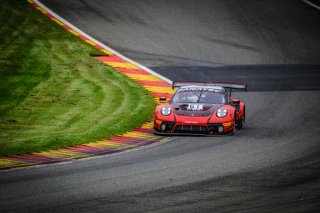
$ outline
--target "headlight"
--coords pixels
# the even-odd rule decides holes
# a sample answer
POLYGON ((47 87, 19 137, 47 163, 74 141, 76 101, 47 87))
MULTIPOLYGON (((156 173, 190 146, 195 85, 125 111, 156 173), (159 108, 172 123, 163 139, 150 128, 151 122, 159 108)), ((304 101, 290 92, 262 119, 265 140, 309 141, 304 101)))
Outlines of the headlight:
POLYGON ((226 116, 227 114, 227 110, 222 108, 223 109, 218 109, 216 115, 218 116, 216 117, 222 118, 226 116))
POLYGON ((161 111, 162 115, 167 116, 171 113, 171 108, 169 106, 165 106, 161 108, 163 109, 161 111))

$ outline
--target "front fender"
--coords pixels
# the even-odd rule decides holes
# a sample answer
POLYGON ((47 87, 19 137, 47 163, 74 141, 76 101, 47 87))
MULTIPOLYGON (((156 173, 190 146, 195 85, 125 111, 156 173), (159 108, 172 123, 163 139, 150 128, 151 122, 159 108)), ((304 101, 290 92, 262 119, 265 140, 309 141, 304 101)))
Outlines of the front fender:
POLYGON ((233 124, 234 120, 235 112, 235 108, 233 106, 227 105, 225 105, 219 108, 219 109, 223 108, 227 110, 227 115, 225 117, 221 118, 217 117, 216 113, 218 109, 215 111, 209 120, 208 123, 223 123, 232 122, 233 124))
POLYGON ((155 123, 159 123, 159 126, 161 122, 174 122, 175 120, 174 111, 171 105, 169 104, 162 104, 157 106, 155 111, 154 118, 155 123), (171 109, 171 113, 167 116, 162 115, 161 111, 162 107, 164 107, 165 106, 169 106, 171 109))

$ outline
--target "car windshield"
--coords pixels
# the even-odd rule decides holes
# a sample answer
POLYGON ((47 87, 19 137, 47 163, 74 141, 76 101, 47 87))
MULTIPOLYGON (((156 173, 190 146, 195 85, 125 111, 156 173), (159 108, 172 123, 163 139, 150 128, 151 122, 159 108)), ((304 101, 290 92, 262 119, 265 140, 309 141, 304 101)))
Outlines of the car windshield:
POLYGON ((172 100, 173 103, 197 103, 195 102, 202 103, 220 104, 224 104, 226 102, 225 97, 223 94, 216 93, 211 91, 207 91, 200 90, 196 91, 178 91, 174 96, 172 100))

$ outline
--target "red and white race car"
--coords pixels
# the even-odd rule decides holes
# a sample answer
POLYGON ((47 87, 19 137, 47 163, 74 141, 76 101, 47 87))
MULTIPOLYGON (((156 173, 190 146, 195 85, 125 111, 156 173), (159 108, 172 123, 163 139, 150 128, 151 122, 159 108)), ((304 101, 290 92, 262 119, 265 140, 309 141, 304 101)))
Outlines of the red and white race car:
POLYGON ((232 89, 247 90, 247 84, 231 83, 205 83, 183 82, 173 82, 172 87, 177 89, 177 90, 171 100, 167 102, 165 98, 160 98, 161 104, 156 107, 154 118, 154 133, 162 135, 223 135, 232 135, 237 129, 241 129, 243 127, 245 120, 245 104, 241 101, 237 99, 231 98, 231 93, 232 89))

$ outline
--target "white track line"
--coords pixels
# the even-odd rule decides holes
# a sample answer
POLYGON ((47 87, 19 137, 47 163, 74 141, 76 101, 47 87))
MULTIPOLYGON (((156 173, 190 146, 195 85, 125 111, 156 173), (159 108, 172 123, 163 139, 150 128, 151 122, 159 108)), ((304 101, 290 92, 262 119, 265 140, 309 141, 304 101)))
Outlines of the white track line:
POLYGON ((302 1, 311 6, 319 10, 320 10, 320 6, 317 5, 313 3, 308 0, 302 0, 302 1))
POLYGON ((169 79, 161 75, 142 65, 126 57, 114 50, 97 40, 84 32, 67 21, 51 10, 43 4, 37 0, 34 0, 35 3, 52 15, 57 19, 73 29, 74 30, 80 34, 86 37, 95 43, 99 45, 104 48, 110 52, 127 61, 143 70, 147 71, 149 73, 161 79, 170 84, 172 84, 172 81, 169 79))

